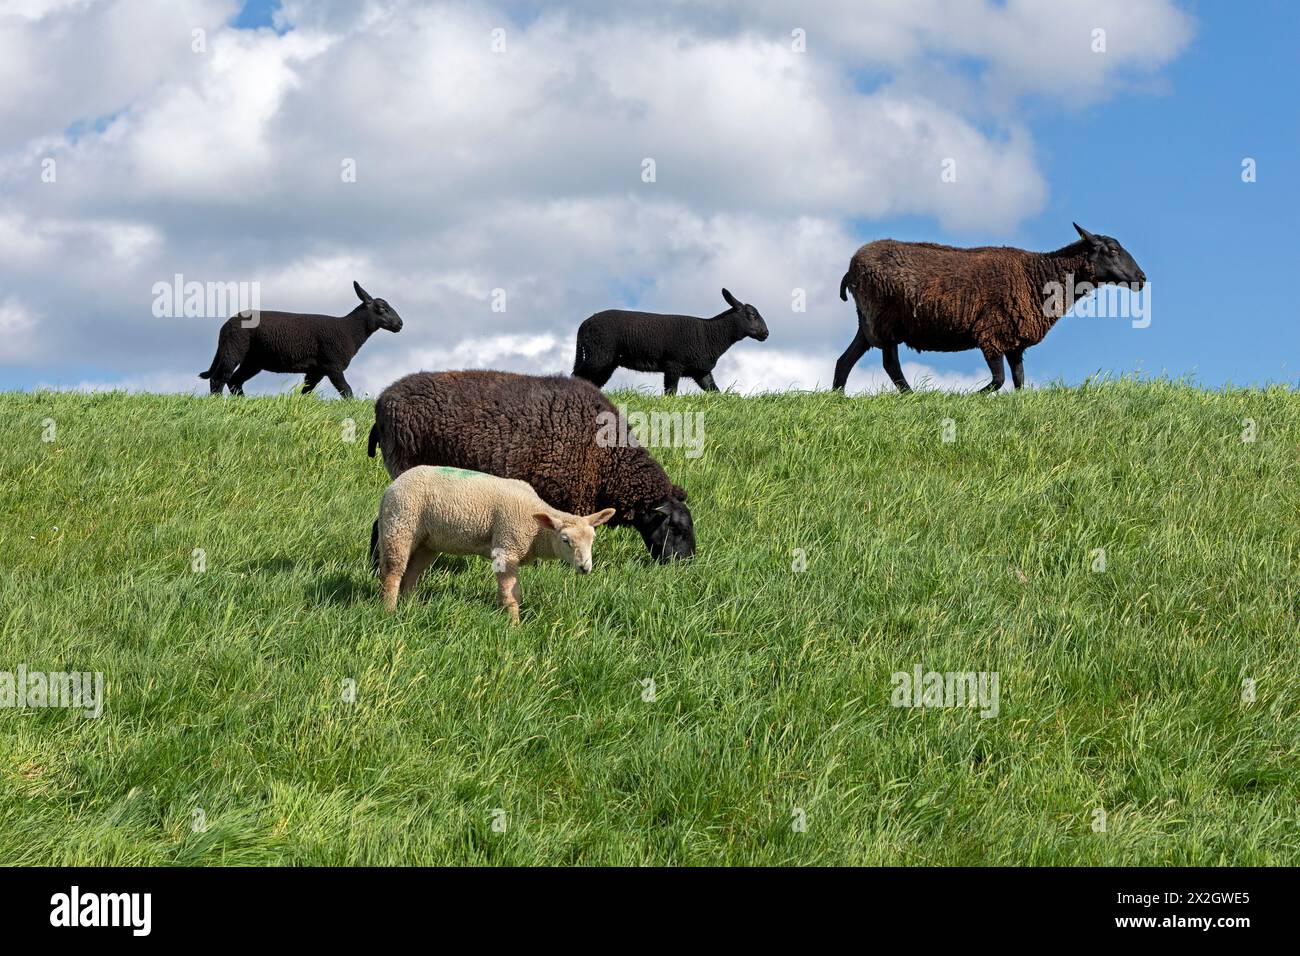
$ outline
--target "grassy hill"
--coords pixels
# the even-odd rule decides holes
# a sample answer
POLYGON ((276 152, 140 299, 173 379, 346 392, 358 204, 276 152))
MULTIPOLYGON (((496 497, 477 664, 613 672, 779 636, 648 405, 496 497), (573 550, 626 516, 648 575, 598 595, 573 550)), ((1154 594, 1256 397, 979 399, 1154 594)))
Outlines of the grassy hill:
POLYGON ((1118 383, 995 396, 951 395, 615 396, 633 408, 704 413, 704 453, 655 452, 690 495, 701 550, 687 566, 654 566, 632 530, 601 531, 590 578, 549 563, 524 569, 522 626, 495 609, 491 567, 475 560, 434 564, 413 602, 385 617, 365 555, 386 472, 364 452, 372 404, 311 398, 230 399, 45 393, 0 395, 0 669, 103 671, 108 693, 100 719, 58 709, 0 709, 0 863, 44 863, 1256 864, 1300 863, 1300 608, 1300 394, 1286 390, 1205 392, 1170 383, 1118 383), (895 674, 923 671, 997 673, 997 716, 973 708, 891 707, 895 674))

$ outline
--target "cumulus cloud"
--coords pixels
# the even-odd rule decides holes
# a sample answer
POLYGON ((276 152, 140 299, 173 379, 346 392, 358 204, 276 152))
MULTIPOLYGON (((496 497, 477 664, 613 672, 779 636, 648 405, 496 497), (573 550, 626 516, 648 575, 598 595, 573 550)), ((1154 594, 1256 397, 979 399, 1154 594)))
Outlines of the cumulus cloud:
POLYGON ((10 362, 25 358, 31 350, 41 318, 11 296, 0 301, 0 362, 10 362))
MULTIPOLYGON (((795 390, 807 391, 830 388, 837 352, 803 352, 780 350, 756 350, 726 354, 714 372, 718 386, 746 394, 795 390)), ((942 371, 921 362, 903 361, 902 368, 905 376, 915 390, 972 391, 987 384, 987 375, 982 373, 957 373, 942 371)), ((871 394, 897 390, 880 365, 878 352, 869 352, 852 374, 845 390, 849 394, 871 394)))
MULTIPOLYGON (((91 379, 83 378, 55 381, 40 381, 35 386, 35 390, 75 391, 85 393, 96 393, 122 391, 133 393, 207 394, 206 383, 192 381, 190 377, 180 373, 159 372, 140 375, 130 375, 111 379, 91 379), (201 390, 197 385, 204 385, 201 390)), ((258 394, 268 394, 278 390, 265 388, 258 394)))
POLYGON ((193 31, 218 32, 239 7, 237 0, 8 0, 0 6, 0 148, 10 148, 34 137, 58 136, 77 124, 89 124, 128 108, 161 85, 174 86, 189 83, 205 69, 205 63, 191 52, 193 31))
POLYGON ((954 233, 1007 234, 1043 207, 1048 191, 1021 103, 1039 98, 1070 106, 1096 101, 1157 73, 1188 42, 1191 24, 1172 4, 984 2, 733 2, 657 5, 368 2, 284 2, 272 30, 237 30, 229 24, 239 5, 229 0, 21 0, 0 10, 0 271, 7 293, 51 319, 19 330, 0 362, 46 371, 93 365, 135 382, 171 382, 208 366, 220 317, 160 320, 151 315, 151 288, 158 281, 258 282, 263 307, 342 314, 353 306, 352 279, 393 303, 407 320, 399 337, 380 333, 357 357, 365 381, 416 367, 493 364, 520 370, 567 371, 573 331, 584 316, 610 305, 714 315, 723 285, 763 310, 773 336, 763 348, 740 346, 722 365, 746 388, 823 385, 854 321, 835 293, 864 221, 915 215, 954 233), (1094 29, 1106 30, 1106 51, 1093 53, 1094 29))
MULTIPOLYGON (((1061 0, 1049 3, 1030 0, 804 0, 796 5, 783 0, 715 0, 706 6, 688 0, 673 0, 656 6, 660 23, 684 26, 707 35, 726 37, 739 33, 788 36, 802 30, 809 51, 824 50, 842 63, 874 70, 885 67, 895 83, 910 88, 930 87, 972 104, 993 94, 1000 106, 1021 95, 1044 96, 1078 106, 1113 96, 1123 85, 1143 82, 1175 58, 1189 44, 1195 28, 1191 17, 1172 3, 1161 1, 1137 4, 1127 0, 1061 0), (947 68, 952 60, 967 60, 979 65, 973 89, 954 88, 954 74, 947 68), (1098 43, 1097 31, 1104 31, 1104 43, 1098 43)), ((603 0, 571 0, 569 7, 590 18, 618 17, 603 0)), ((536 4, 518 3, 518 9, 532 9, 536 4)))

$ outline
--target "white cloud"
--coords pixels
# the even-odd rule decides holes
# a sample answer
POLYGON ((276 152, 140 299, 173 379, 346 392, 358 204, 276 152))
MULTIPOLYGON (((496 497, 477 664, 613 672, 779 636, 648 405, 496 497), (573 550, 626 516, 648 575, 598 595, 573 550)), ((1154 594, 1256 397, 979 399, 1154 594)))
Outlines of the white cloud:
POLYGON ((115 379, 78 379, 74 381, 41 381, 35 386, 35 390, 70 391, 88 393, 123 391, 134 393, 158 393, 207 394, 208 390, 206 383, 179 373, 160 372, 150 374, 127 376, 115 379))
MULTIPOLYGON (((942 58, 965 58, 980 65, 979 94, 1004 104, 1022 95, 1046 96, 1076 105, 1111 97, 1121 85, 1153 74, 1185 49, 1195 31, 1192 17, 1167 0, 1138 3, 1126 0, 803 0, 796 6, 785 0, 714 0, 706 6, 689 0, 672 0, 655 8, 660 20, 711 35, 726 36, 739 32, 788 39, 792 30, 803 29, 809 56, 828 55, 846 64, 874 69, 884 66, 906 87, 927 86, 926 78, 937 73, 950 94, 960 95, 942 58), (1094 30, 1105 30, 1105 52, 1094 52, 1094 30)), ((588 17, 618 16, 604 0, 579 0, 571 5, 588 17)))
POLYGON ((76 6, 87 6, 92 0, 4 0, 0 5, 0 16, 13 16, 35 21, 54 13, 76 6))
POLYGON ((240 6, 235 0, 82 0, 75 2, 21 0, 0 10, 0 149, 39 135, 59 134, 77 122, 88 123, 125 109, 160 85, 182 84, 205 67, 203 56, 192 51, 192 30, 201 29, 213 36, 240 6))
POLYGON ((519 335, 501 334, 462 339, 449 348, 419 349, 408 351, 387 350, 383 352, 368 353, 364 352, 348 375, 354 389, 375 395, 387 385, 401 376, 422 370, 442 370, 494 368, 530 374, 547 374, 568 373, 572 366, 572 345, 552 335, 519 335))
POLYGON ((8 297, 0 301, 0 362, 14 362, 25 357, 30 351, 33 334, 42 320, 39 316, 12 297, 8 297))
POLYGON ((838 280, 859 239, 853 221, 917 215, 954 231, 1005 234, 1042 208, 1048 195, 1021 99, 1090 103, 1158 70, 1188 42, 1189 20, 1170 4, 984 2, 738 2, 641 7, 575 2, 537 14, 528 4, 286 1, 276 20, 285 32, 232 30, 233 0, 23 2, 0 13, 0 279, 7 291, 58 320, 24 328, 4 360, 43 369, 80 365, 116 369, 130 381, 163 381, 208 366, 220 317, 162 323, 150 316, 150 289, 178 272, 198 281, 260 282, 263 308, 343 314, 353 306, 352 279, 394 304, 407 323, 400 336, 379 335, 358 355, 354 387, 375 390, 396 370, 456 364, 567 372, 576 324, 598 309, 621 305, 710 316, 720 310, 723 285, 762 310, 773 333, 767 344, 740 343, 721 365, 748 389, 782 381, 823 384, 854 324, 852 309, 837 301, 838 280), (1093 24, 1108 30, 1105 55, 1088 49, 1093 24), (57 182, 40 181, 41 159, 57 161, 57 182), (807 53, 790 48, 793 28, 808 30, 807 53), (491 30, 505 28, 507 52, 491 52, 491 30), (56 83, 38 68, 44 62, 67 64, 56 83), (656 182, 640 179, 645 157, 656 160, 656 182), (193 29, 206 30, 206 52, 191 50, 193 29), (341 178, 343 160, 356 161, 357 182, 341 178), (495 289, 507 293, 506 312, 490 309, 495 289), (939 177, 948 158, 956 160, 957 182, 939 177), (796 289, 806 294, 808 312, 791 308, 796 289))
MULTIPOLYGON (((827 389, 831 386, 838 353, 827 352, 807 353, 779 350, 737 348, 725 355, 715 370, 714 377, 720 388, 733 389, 744 394, 778 391, 827 389)), ((905 376, 914 389, 965 392, 982 387, 990 381, 987 372, 971 374, 942 371, 916 361, 903 361, 901 365, 905 376)), ((846 389, 847 394, 870 394, 895 391, 895 386, 884 372, 879 360, 879 352, 873 350, 868 352, 851 373, 846 389)))
MULTIPOLYGON (((464 339, 449 349, 424 350, 385 356, 368 355, 346 372, 357 395, 375 396, 394 380, 414 371, 493 368, 528 374, 567 374, 572 363, 571 344, 549 335, 503 336, 464 339)), ((721 389, 747 395, 770 392, 822 390, 829 388, 837 355, 828 352, 815 354, 775 350, 755 350, 725 354, 714 372, 721 389)), ((42 381, 36 388, 90 392, 115 391, 207 394, 208 384, 184 373, 160 373, 70 382, 42 381)), ((988 384, 988 373, 963 373, 938 370, 924 363, 905 361, 901 363, 906 378, 916 391, 972 392, 988 384)), ((895 388, 871 353, 855 368, 846 391, 850 396, 893 392, 895 388)), ((606 389, 636 389, 658 395, 662 389, 662 376, 619 369, 607 384, 606 389)), ((269 395, 298 390, 300 376, 260 374, 245 387, 249 395, 269 395)), ((683 378, 678 391, 686 394, 698 390, 693 383, 683 378)), ((323 387, 316 392, 321 398, 333 398, 333 390, 323 387)), ((5 327, 6 310, 0 306, 0 333, 5 327)))

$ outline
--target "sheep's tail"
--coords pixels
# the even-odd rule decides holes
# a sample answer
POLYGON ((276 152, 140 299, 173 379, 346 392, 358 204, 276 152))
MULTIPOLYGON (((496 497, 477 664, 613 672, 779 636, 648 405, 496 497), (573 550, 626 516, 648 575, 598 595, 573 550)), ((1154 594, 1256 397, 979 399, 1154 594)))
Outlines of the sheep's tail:
POLYGON ((850 272, 846 272, 841 281, 839 294, 842 301, 848 301, 847 292, 847 286, 850 276, 850 272))
POLYGON ((373 458, 376 454, 376 450, 379 439, 378 423, 376 419, 369 433, 368 444, 368 456, 373 458))
POLYGON ((199 373, 199 377, 202 379, 210 379, 216 370, 220 354, 220 348, 219 348, 208 369, 199 373))
POLYGON ((223 347, 228 346, 228 330, 230 323, 229 321, 221 327, 218 336, 218 344, 213 358, 207 370, 199 373, 200 379, 210 379, 218 369, 220 360, 223 353, 223 347))

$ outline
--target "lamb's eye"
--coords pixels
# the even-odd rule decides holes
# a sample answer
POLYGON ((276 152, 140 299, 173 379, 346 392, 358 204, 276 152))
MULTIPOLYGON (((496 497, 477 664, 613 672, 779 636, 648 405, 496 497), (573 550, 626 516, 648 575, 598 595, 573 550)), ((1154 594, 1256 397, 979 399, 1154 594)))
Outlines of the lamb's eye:
POLYGON ((571 544, 569 537, 566 535, 561 535, 561 539, 564 544, 567 545, 571 544))

